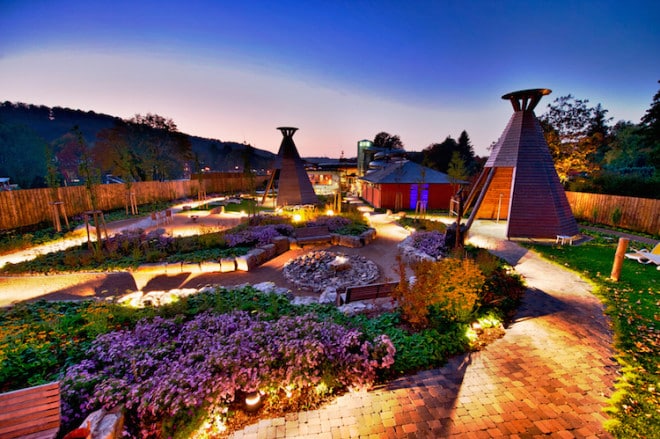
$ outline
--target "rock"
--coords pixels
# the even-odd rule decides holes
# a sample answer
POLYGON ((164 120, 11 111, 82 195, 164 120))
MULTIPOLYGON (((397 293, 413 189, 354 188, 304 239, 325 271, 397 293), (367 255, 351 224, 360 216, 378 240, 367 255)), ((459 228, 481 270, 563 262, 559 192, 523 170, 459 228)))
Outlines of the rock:
POLYGON ((136 292, 129 293, 125 295, 120 297, 116 302, 120 304, 125 304, 132 307, 137 307, 141 306, 141 300, 143 295, 143 291, 134 291, 136 292))
POLYGON ((289 250, 290 246, 290 242, 288 237, 283 236, 279 236, 272 239, 272 242, 275 246, 276 250, 276 254, 279 255, 284 253, 289 250))
POLYGON ((124 415, 123 408, 119 407, 109 411, 102 409, 93 412, 85 419, 81 425, 81 428, 89 428, 91 432, 91 437, 95 439, 118 439, 122 437, 124 421, 124 415))
POLYGON ((315 303, 318 303, 318 299, 316 297, 306 296, 295 296, 291 302, 294 305, 300 306, 301 305, 307 305, 315 303))
POLYGON ((188 263, 184 262, 181 266, 181 272, 186 273, 200 273, 201 271, 200 264, 198 263, 188 263))
POLYGON ((165 272, 168 274, 178 274, 182 272, 182 262, 168 262, 167 264, 166 262, 165 272))
POLYGON ((322 250, 310 252, 286 263, 283 270, 284 277, 298 288, 312 290, 320 293, 324 288, 330 287, 341 289, 351 285, 362 285, 371 283, 377 279, 380 273, 376 264, 361 256, 350 256, 322 250), (341 270, 333 269, 333 265, 337 267, 335 263, 340 256, 348 260, 347 264, 341 264, 341 270))
POLYGON ((222 258, 220 261, 220 271, 224 273, 227 272, 232 272, 236 270, 236 262, 234 258, 222 258))
POLYGON ((165 273, 166 271, 167 264, 163 263, 144 263, 146 264, 142 264, 137 267, 137 272, 143 272, 147 273, 152 272, 158 272, 165 273))
POLYGON ((357 302, 353 302, 343 305, 341 305, 338 309, 345 314, 350 316, 365 312, 374 309, 374 305, 366 302, 359 301, 357 302))
POLYGON ((324 304, 332 304, 336 303, 337 295, 337 289, 333 287, 327 287, 321 294, 318 300, 319 303, 324 304))
POLYGON ((249 251, 248 254, 252 254, 256 259, 257 265, 260 265, 267 261, 266 253, 263 249, 257 248, 249 251))
POLYGON ((221 271, 221 266, 222 265, 217 262, 212 262, 208 261, 206 262, 202 262, 198 265, 200 265, 200 271, 203 273, 211 273, 221 271))
POLYGON ((275 245, 276 244, 267 244, 260 247, 265 253, 264 258, 265 258, 264 262, 265 262, 273 258, 277 255, 277 249, 275 245))
POLYGON ((252 285, 252 288, 264 293, 271 293, 275 291, 276 285, 272 282, 268 281, 252 285))
POLYGON ((251 253, 246 254, 241 256, 238 256, 235 258, 237 270, 242 271, 249 271, 258 266, 257 259, 255 255, 251 253))
POLYGON ((364 245, 359 236, 341 235, 340 236, 339 245, 351 248, 359 248, 363 246, 364 245))

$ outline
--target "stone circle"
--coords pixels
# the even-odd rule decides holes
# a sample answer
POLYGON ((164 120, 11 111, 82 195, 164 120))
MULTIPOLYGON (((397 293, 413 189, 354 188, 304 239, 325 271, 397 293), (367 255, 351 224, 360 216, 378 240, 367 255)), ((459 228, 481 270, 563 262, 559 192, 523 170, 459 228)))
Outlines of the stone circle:
POLYGON ((321 250, 323 251, 312 251, 287 262, 283 269, 283 276, 298 288, 311 290, 315 292, 320 292, 330 287, 340 290, 348 286, 372 284, 380 275, 380 270, 374 262, 362 256, 356 255, 348 255, 321 250))

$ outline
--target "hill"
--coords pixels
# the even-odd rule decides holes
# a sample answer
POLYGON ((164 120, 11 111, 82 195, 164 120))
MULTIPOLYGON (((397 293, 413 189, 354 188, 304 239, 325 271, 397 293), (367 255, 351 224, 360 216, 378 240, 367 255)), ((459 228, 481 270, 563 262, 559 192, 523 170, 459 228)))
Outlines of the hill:
MULTIPOLYGON (((114 127, 123 120, 110 115, 58 107, 48 107, 6 101, 0 105, 0 177, 9 177, 11 181, 23 188, 44 187, 47 161, 46 147, 49 147, 55 154, 75 127, 78 127, 85 141, 90 147, 94 146, 99 132, 114 127)), ((243 168, 246 158, 253 170, 268 169, 276 156, 271 152, 254 148, 244 144, 192 136, 184 133, 190 142, 194 158, 190 164, 191 170, 198 166, 213 171, 227 171, 243 168)))

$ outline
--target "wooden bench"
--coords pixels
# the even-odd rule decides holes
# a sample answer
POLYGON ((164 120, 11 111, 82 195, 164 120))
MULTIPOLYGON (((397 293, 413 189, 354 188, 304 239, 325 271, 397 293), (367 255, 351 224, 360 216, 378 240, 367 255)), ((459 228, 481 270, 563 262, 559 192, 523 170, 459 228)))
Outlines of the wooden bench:
POLYGON ((389 297, 400 282, 389 282, 387 283, 382 283, 358 286, 347 287, 343 294, 337 294, 337 304, 338 306, 352 302, 364 300, 376 299, 383 297, 389 297))
POLYGON ((0 394, 0 438, 7 439, 19 438, 26 439, 51 439, 56 437, 60 426, 60 389, 58 382, 46 384, 0 394))
POLYGON ((299 245, 301 244, 315 242, 331 242, 332 237, 327 226, 309 226, 295 229, 296 240, 299 245))

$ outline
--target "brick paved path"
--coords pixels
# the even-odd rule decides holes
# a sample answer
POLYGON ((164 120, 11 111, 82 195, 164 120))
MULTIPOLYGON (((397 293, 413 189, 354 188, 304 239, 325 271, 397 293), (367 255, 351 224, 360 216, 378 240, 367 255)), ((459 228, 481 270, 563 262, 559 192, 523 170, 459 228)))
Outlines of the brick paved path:
POLYGON ((480 245, 490 247, 494 253, 508 259, 525 278, 530 288, 514 321, 504 337, 490 345, 483 351, 453 358, 443 367, 396 380, 381 388, 366 392, 347 394, 318 410, 290 414, 285 417, 262 421, 233 434, 234 438, 431 438, 459 437, 464 438, 533 438, 537 437, 576 438, 610 438, 601 426, 606 416, 602 413, 606 397, 611 394, 617 371, 613 357, 611 334, 599 301, 591 295, 589 286, 576 276, 529 253, 514 243, 483 237, 480 245))

